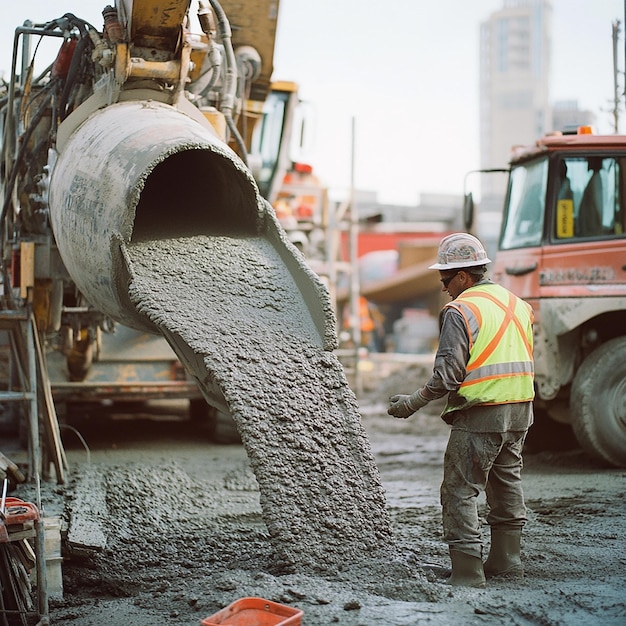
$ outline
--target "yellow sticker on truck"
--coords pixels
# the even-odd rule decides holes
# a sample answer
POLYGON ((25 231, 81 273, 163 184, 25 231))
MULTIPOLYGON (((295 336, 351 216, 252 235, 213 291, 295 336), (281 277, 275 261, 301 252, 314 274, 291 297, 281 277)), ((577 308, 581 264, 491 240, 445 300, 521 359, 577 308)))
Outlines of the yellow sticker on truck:
POLYGON ((557 202, 557 211, 556 234, 557 238, 572 238, 574 235, 574 205, 572 199, 559 199, 557 202))

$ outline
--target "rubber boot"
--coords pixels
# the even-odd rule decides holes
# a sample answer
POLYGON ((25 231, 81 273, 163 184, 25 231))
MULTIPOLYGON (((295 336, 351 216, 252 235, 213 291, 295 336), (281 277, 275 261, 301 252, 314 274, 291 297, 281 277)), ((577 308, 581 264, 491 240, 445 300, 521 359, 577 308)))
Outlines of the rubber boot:
POLYGON ((464 586, 478 588, 485 588, 486 584, 482 561, 480 557, 472 555, 450 548, 450 556, 452 564, 452 576, 447 580, 447 584, 454 586, 464 586))
POLYGON ((487 559, 484 564, 484 571, 487 578, 498 576, 510 578, 522 578, 524 574, 523 567, 520 554, 521 550, 521 529, 505 530, 491 528, 491 548, 487 559))

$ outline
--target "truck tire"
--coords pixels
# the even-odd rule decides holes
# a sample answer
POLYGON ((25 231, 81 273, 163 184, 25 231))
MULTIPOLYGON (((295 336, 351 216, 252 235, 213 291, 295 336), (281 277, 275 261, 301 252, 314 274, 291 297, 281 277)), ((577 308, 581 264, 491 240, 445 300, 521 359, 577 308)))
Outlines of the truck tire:
POLYGON ((626 467, 626 337, 619 337, 606 342, 593 351, 584 361, 576 374, 572 384, 570 400, 573 430, 581 446, 590 456, 617 467, 626 467))

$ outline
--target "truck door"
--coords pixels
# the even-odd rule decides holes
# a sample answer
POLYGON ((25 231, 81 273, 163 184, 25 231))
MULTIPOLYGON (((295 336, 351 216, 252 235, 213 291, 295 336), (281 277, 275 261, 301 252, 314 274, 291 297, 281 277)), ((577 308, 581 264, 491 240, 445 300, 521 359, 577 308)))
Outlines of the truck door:
POLYGON ((540 282, 539 278, 542 259, 542 244, 543 240, 548 174, 548 158, 542 158, 512 168, 510 177, 502 231, 494 269, 494 280, 529 302, 535 307, 533 301, 539 297, 540 282))
POLYGON ((626 180, 626 156, 569 156, 559 160, 558 167, 562 180, 555 193, 550 229, 550 245, 545 247, 540 283, 542 297, 579 297, 588 298, 608 297, 623 294, 626 287, 626 229, 624 203, 624 192, 626 180))

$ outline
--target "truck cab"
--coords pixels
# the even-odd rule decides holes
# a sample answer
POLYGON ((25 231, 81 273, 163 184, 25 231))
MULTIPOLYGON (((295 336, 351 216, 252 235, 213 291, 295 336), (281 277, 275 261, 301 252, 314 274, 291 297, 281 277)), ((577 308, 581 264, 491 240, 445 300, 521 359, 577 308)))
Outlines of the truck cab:
POLYGON ((584 128, 573 134, 554 134, 540 139, 534 146, 518 150, 512 157, 500 238, 493 271, 493 279, 530 303, 535 312, 534 349, 537 420, 549 418, 570 424, 583 449, 600 461, 616 466, 626 465, 626 136, 596 136, 584 128))

